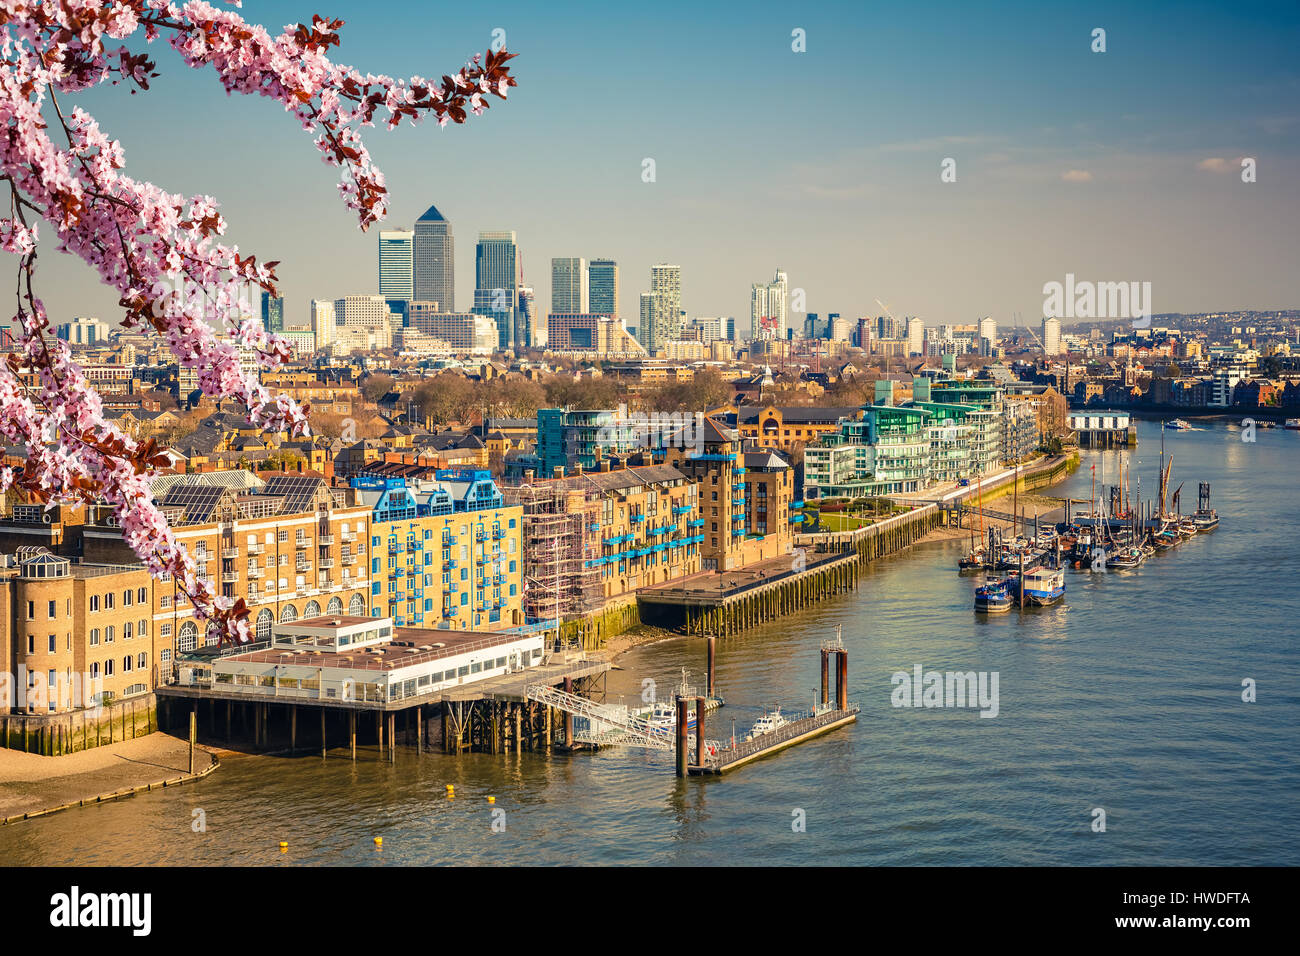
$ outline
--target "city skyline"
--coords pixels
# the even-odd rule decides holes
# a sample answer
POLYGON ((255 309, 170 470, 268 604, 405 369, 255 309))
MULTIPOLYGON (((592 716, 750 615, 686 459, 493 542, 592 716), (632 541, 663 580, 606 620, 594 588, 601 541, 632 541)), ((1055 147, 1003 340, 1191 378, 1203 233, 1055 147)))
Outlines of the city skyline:
MULTIPOLYGON (((875 298, 931 324, 971 322, 990 314, 1005 328, 1018 311, 1031 326, 1041 320, 1042 284, 1070 273, 1097 280, 1152 282, 1155 313, 1294 307, 1297 289, 1290 270, 1300 198, 1290 184, 1300 172, 1300 117, 1293 104, 1300 80, 1288 57, 1297 35, 1295 10, 1205 11, 1194 20, 1177 18, 1167 3, 1140 10, 969 10, 941 4, 936 32, 925 14, 899 10, 878 21, 850 8, 788 13, 760 3, 739 20, 721 12, 694 11, 691 30, 674 17, 620 12, 607 28, 627 33, 637 59, 720 57, 716 92, 728 107, 681 107, 670 127, 646 122, 663 98, 684 99, 692 79, 664 72, 649 92, 623 73, 628 54, 605 49, 597 36, 520 5, 504 4, 493 22, 453 10, 432 31, 399 2, 348 22, 341 35, 349 61, 400 75, 487 48, 497 25, 506 31, 521 83, 508 104, 450 138, 430 127, 375 133, 370 146, 388 179, 393 211, 381 228, 398 229, 434 202, 468 237, 488 228, 513 228, 530 263, 600 251, 637 279, 620 288, 619 315, 634 326, 644 274, 655 261, 680 262, 689 289, 688 314, 745 316, 752 282, 780 266, 805 294, 808 312, 876 315, 875 298), (601 156, 523 156, 518 141, 569 142, 599 114, 609 125, 601 156), (585 110, 556 123, 554 94, 594 74, 607 75, 585 110), (788 135, 780 149, 753 151, 747 131, 780 116, 788 135), (477 191, 450 185, 450 172, 466 162, 476 168, 477 191), (1239 157, 1258 160, 1258 182, 1240 182, 1239 157), (1108 52, 1092 53, 1090 33, 1099 24, 1107 29, 1108 52), (791 51, 791 30, 806 30, 806 53, 791 51), (809 74, 826 68, 814 98, 804 92, 809 74), (955 160, 956 182, 939 179, 946 158, 955 160), (1025 69, 1042 70, 1033 89, 1022 82, 1025 69), (655 160, 653 182, 642 181, 646 158, 655 160)), ((233 109, 210 74, 186 71, 162 56, 168 83, 149 93, 175 122, 149 129, 126 98, 101 90, 78 97, 122 143, 134 173, 181 193, 201 185, 220 202, 240 251, 279 261, 287 322, 304 325, 310 300, 374 292, 374 233, 361 234, 343 211, 318 200, 329 176, 301 135, 264 109, 250 121, 233 109), (232 136, 256 144, 257 177, 219 157, 232 136)), ((59 255, 45 230, 43 268, 54 274, 45 297, 54 321, 95 315, 117 325, 121 309, 85 267, 59 255)), ((273 2, 257 12, 268 24, 310 19, 305 3, 273 2)), ((470 275, 475 247, 467 238, 454 248, 456 271, 470 275)))

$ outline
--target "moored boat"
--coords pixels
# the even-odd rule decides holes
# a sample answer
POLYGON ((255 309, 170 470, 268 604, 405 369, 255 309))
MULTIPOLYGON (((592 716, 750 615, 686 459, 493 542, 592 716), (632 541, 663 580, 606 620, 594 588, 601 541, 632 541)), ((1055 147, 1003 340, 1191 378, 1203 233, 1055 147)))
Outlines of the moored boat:
POLYGON ((977 612, 988 613, 999 613, 1008 611, 1012 605, 1013 601, 1007 581, 996 581, 987 583, 976 588, 975 595, 974 607, 977 612))
POLYGON ((1062 600, 1065 592, 1065 578, 1064 569, 1041 567, 1024 572, 1023 586, 1020 590, 1022 604, 1034 606, 1049 606, 1062 600))
POLYGON ((1191 519, 1199 533, 1203 533, 1211 531, 1218 527, 1219 520, 1217 513, 1214 509, 1207 509, 1205 510, 1199 510, 1193 515, 1191 519))
POLYGON ((786 725, 788 721, 781 715, 779 705, 771 713, 766 713, 754 723, 746 739, 751 740, 774 731, 786 725))
POLYGON ((1284 428, 1288 430, 1300 430, 1300 418, 1291 418, 1284 421, 1284 428))
POLYGON ((1146 556, 1142 548, 1135 546, 1130 546, 1118 550, 1111 555, 1107 561, 1107 568, 1113 570, 1131 570, 1140 567, 1144 561, 1146 556))

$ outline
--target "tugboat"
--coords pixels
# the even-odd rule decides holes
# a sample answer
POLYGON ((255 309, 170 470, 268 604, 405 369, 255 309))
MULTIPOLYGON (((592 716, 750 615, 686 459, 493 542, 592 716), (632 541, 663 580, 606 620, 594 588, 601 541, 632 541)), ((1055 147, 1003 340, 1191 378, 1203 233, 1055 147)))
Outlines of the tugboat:
POLYGON ((1191 518, 1198 532, 1205 533, 1217 528, 1219 520, 1216 510, 1210 507, 1210 483, 1201 481, 1199 488, 1199 496, 1198 509, 1191 518))
POLYGON ((1166 422, 1165 427, 1174 430, 1190 430, 1193 426, 1186 421, 1180 418, 1176 418, 1176 419, 1166 422))
POLYGON ((1058 603, 1063 599, 1065 591, 1065 578, 1064 569, 1040 567, 1025 572, 1023 584, 1022 603, 1026 605, 1044 607, 1058 603))
POLYGON ((976 588, 975 593, 974 607, 976 612, 985 613, 1000 613, 1009 611, 1013 603, 1008 582, 1004 580, 989 582, 976 588))
POLYGON ((751 741, 758 737, 775 731, 789 722, 781 715, 779 705, 771 713, 766 713, 755 722, 746 738, 751 741))

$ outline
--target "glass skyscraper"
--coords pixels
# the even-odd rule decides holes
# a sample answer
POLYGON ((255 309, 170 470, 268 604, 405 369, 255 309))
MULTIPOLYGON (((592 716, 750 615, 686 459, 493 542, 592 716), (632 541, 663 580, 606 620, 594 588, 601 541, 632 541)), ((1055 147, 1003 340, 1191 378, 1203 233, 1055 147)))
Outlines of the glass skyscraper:
POLYGON ((476 252, 476 281, 473 312, 492 317, 498 327, 499 347, 503 350, 526 343, 516 341, 515 313, 518 306, 518 291, 521 284, 521 263, 514 231, 480 231, 476 252))
POLYGON ((454 259, 454 243, 451 223, 445 219, 435 206, 431 206, 416 222, 413 234, 412 256, 413 262, 413 298, 418 301, 437 302, 440 311, 455 312, 454 259))
POLYGON ((389 299, 411 299, 414 295, 414 267, 413 250, 414 232, 405 230, 379 232, 379 293, 389 299))
POLYGON ((587 263, 584 258, 552 258, 551 313, 570 314, 584 314, 589 311, 588 302, 589 292, 587 263))
POLYGON ((617 263, 610 259, 592 259, 588 269, 588 280, 589 312, 597 314, 617 315, 619 311, 618 299, 619 291, 619 276, 617 263))
POLYGON ((261 315, 263 327, 270 332, 281 332, 285 331, 284 320, 284 297, 273 297, 266 291, 261 292, 261 315))

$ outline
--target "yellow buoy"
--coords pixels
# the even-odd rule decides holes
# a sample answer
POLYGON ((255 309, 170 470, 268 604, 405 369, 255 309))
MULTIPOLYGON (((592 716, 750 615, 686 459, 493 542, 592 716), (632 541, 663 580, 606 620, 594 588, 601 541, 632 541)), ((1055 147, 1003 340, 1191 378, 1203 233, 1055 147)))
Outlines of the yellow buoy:
POLYGON ((493 796, 488 796, 487 800, 489 804, 494 804, 495 802, 495 797, 493 796))
POLYGON ((383 838, 378 836, 374 838, 374 843, 377 847, 381 847, 383 842, 383 838))
POLYGON ((280 841, 278 845, 282 849, 283 849, 287 848, 288 844, 286 841, 280 841))

